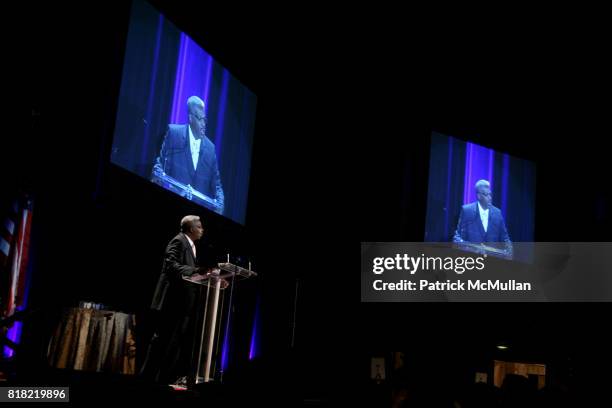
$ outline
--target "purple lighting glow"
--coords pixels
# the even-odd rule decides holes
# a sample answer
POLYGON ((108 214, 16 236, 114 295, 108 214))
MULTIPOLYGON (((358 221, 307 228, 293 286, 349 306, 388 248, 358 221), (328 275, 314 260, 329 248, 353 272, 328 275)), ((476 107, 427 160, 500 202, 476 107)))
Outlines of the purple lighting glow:
POLYGON ((221 161, 222 155, 220 154, 222 146, 224 125, 225 113, 227 102, 227 94, 229 78, 229 73, 225 70, 223 70, 220 100, 218 115, 217 120, 217 125, 214 140, 217 156, 219 159, 219 165, 222 165, 221 161))
POLYGON ((258 296, 255 309, 253 324, 253 327, 251 337, 249 352, 249 360, 251 360, 259 355, 259 343, 257 326, 258 326, 260 303, 260 299, 258 296))
POLYGON ((466 143, 466 161, 464 183, 464 189, 463 204, 467 204, 475 201, 476 199, 474 188, 475 183, 479 180, 482 179, 489 181, 492 191, 494 185, 493 176, 494 150, 471 143, 466 143))
POLYGON ((174 90, 173 104, 171 112, 170 123, 187 123, 188 119, 188 114, 186 104, 188 98, 193 95, 198 96, 203 99, 208 109, 208 98, 213 61, 211 56, 186 35, 181 32, 174 90))

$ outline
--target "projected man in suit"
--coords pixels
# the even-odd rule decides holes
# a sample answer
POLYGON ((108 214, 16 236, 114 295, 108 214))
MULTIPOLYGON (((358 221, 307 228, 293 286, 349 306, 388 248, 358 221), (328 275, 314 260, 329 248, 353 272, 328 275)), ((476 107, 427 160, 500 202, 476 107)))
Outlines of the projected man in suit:
POLYGON ((165 174, 189 187, 184 191, 179 191, 191 199, 198 201, 197 197, 190 194, 193 189, 216 201, 217 205, 213 207, 207 206, 222 215, 224 204, 224 194, 221 182, 214 145, 206 135, 206 119, 204 102, 198 96, 191 96, 187 102, 189 123, 183 125, 169 124, 164 139, 159 156, 156 159, 153 170, 153 178, 161 174, 165 174))
POLYGON ((507 254, 511 254, 512 250, 512 244, 506 228, 504 220, 500 210, 491 204, 492 196, 490 189, 490 183, 486 180, 479 180, 475 185, 477 197, 477 201, 463 206, 459 217, 459 221, 453 239, 454 243, 461 243, 465 242, 476 243, 491 243, 498 242, 504 244, 504 248, 507 254))
MULTIPOLYGON (((214 275, 219 273, 218 269, 197 266, 196 261, 197 256, 195 242, 202 238, 204 231, 200 218, 193 215, 187 215, 181 221, 181 232, 172 239, 166 247, 162 269, 154 294, 151 306, 152 310, 157 312, 159 320, 154 331, 141 372, 143 376, 165 383, 173 382, 178 378, 177 383, 186 384, 188 376, 193 376, 192 353, 194 342, 194 330, 196 310, 199 294, 197 285, 183 280, 182 276, 188 276, 194 279, 209 279, 214 275)), ((226 286, 227 282, 223 281, 221 286, 226 286)))

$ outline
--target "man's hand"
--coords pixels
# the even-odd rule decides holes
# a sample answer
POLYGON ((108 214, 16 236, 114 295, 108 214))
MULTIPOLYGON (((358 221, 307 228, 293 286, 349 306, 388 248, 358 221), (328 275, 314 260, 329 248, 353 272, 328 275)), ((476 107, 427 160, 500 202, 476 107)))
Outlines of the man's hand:
POLYGON ((227 288, 229 286, 229 282, 225 279, 221 278, 220 280, 221 284, 220 288, 223 289, 227 288))
POLYGON ((209 278, 209 276, 205 274, 201 274, 196 272, 189 277, 191 281, 192 280, 199 281, 205 280, 209 278))
POLYGON ((197 273, 203 275, 209 275, 207 276, 214 275, 218 275, 220 274, 220 270, 219 268, 201 267, 197 267, 195 273, 197 273))
POLYGON ((211 268, 207 271, 206 275, 209 279, 211 278, 215 280, 219 279, 221 283, 221 289, 225 289, 229 286, 229 282, 225 279, 217 277, 220 275, 220 269, 215 267, 216 268, 211 268))
POLYGON ((214 284, 218 279, 221 283, 221 289, 225 289, 229 286, 229 282, 225 279, 221 278, 218 278, 220 271, 218 268, 210 269, 201 268, 197 268, 195 273, 190 276, 190 279, 196 281, 201 281, 212 280, 214 284))
POLYGON ((209 279, 211 277, 217 276, 221 273, 219 268, 213 268, 197 267, 195 273, 191 275, 191 278, 199 280, 209 279))

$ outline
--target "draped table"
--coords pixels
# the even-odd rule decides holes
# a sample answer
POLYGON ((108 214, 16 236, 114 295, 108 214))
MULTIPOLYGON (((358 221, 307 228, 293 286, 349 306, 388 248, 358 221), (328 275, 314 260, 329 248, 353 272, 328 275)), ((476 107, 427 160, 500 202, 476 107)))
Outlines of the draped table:
POLYGON ((135 329, 135 315, 107 310, 99 310, 88 308, 69 308, 64 310, 61 318, 50 341, 47 355, 49 363, 52 367, 78 370, 127 374, 135 374, 136 356, 135 329))

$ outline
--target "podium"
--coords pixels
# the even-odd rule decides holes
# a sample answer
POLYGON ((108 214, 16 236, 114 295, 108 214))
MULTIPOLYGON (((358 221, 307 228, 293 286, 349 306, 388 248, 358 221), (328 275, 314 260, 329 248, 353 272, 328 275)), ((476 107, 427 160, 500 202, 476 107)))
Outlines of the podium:
POLYGON ((200 278, 182 277, 186 281, 199 287, 199 296, 200 302, 197 323, 199 327, 196 332, 193 344, 192 357, 193 370, 191 384, 207 383, 217 378, 221 381, 223 373, 219 359, 221 346, 224 342, 232 312, 234 289, 238 281, 256 277, 258 273, 228 262, 226 263, 219 263, 217 273, 205 279, 200 278), (225 324, 226 330, 221 330, 225 324))

